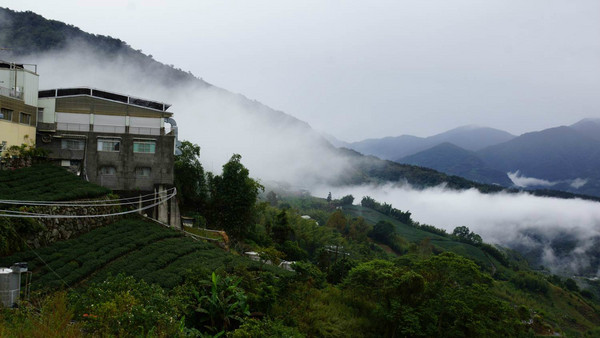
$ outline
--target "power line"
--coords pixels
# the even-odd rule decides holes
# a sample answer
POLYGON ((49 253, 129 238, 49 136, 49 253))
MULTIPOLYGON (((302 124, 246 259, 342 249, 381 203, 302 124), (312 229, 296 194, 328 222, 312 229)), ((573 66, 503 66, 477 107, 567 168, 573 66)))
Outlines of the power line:
POLYGON ((152 204, 132 210, 121 212, 104 214, 82 215, 56 215, 41 213, 33 213, 20 211, 8 210, 0 210, 0 211, 5 213, 0 213, 0 217, 21 218, 52 218, 56 219, 79 218, 109 217, 122 215, 139 212, 143 210, 149 209, 158 205, 166 202, 176 196, 177 192, 175 188, 173 188, 173 192, 171 194, 164 197, 160 196, 149 200, 150 201, 158 201, 152 204))
MULTIPOLYGON (((152 193, 135 197, 115 199, 113 200, 94 200, 72 201, 38 201, 16 200, 0 200, 0 204, 20 205, 29 206, 102 206, 123 205, 139 203, 140 198, 145 201, 156 199, 156 197, 145 200, 144 199, 149 196, 156 196, 152 193), (132 201, 122 203, 121 201, 132 201)), ((172 188, 156 193, 160 196, 167 195, 176 188, 172 188)))

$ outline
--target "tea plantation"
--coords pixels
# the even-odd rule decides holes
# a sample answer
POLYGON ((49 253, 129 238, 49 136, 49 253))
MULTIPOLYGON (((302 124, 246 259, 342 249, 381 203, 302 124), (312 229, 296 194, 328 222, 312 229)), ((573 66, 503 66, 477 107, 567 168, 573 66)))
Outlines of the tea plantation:
MULTIPOLYGON (((56 243, 35 251, 31 250, 0 258, 0 266, 9 266, 16 262, 28 262, 33 275, 32 289, 58 288, 67 285, 71 287, 82 281, 103 281, 108 275, 127 274, 150 283, 155 283, 167 288, 171 288, 183 282, 186 271, 200 266, 211 271, 222 267, 243 265, 259 267, 257 263, 246 258, 232 255, 209 243, 194 240, 184 236, 180 232, 137 218, 122 220, 108 226, 96 229, 75 239, 56 243)), ((269 266, 264 269, 277 269, 269 266)))
POLYGON ((110 193, 110 190, 88 182, 74 175, 63 168, 47 164, 42 164, 13 171, 0 171, 0 195, 3 199, 20 200, 53 201, 60 201, 99 197, 110 193))

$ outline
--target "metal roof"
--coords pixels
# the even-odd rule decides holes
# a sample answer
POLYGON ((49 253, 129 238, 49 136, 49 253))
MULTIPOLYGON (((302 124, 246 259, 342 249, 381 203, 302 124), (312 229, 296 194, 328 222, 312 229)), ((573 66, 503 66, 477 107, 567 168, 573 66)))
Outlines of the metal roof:
POLYGON ((98 89, 87 87, 75 87, 71 88, 61 88, 45 90, 40 90, 38 93, 38 98, 55 98, 73 96, 89 96, 98 98, 122 103, 164 112, 172 105, 161 102, 144 99, 98 89))

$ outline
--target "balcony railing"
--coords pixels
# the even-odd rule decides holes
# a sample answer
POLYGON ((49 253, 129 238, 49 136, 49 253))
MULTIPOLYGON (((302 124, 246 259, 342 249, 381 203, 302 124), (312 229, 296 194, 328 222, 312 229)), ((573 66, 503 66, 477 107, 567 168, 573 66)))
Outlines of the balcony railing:
POLYGON ((70 123, 58 122, 56 128, 57 130, 70 131, 75 131, 86 132, 90 131, 90 125, 88 124, 70 123))
POLYGON ((161 128, 143 127, 132 127, 108 125, 100 125, 96 124, 92 125, 88 124, 73 123, 57 122, 56 125, 56 130, 69 131, 89 132, 89 131, 105 133, 124 134, 126 133, 140 135, 151 135, 160 136, 163 132, 161 128))
POLYGON ((130 134, 147 135, 159 135, 161 134, 161 130, 160 128, 142 127, 129 127, 129 132, 130 134))
POLYGON ((4 88, 6 87, 0 87, 0 95, 12 97, 18 99, 23 99, 23 93, 22 91, 18 91, 14 89, 4 88))

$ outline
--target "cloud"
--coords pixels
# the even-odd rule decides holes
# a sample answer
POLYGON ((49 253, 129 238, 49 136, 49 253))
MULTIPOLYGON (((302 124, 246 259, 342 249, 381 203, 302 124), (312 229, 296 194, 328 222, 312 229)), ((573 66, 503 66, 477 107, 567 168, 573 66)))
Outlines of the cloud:
POLYGON ((40 89, 63 88, 78 86, 87 86, 173 104, 170 110, 179 127, 179 138, 198 144, 201 148, 200 159, 206 170, 219 173, 223 164, 235 153, 242 154, 242 163, 248 167, 252 176, 264 180, 283 181, 304 186, 336 178, 347 165, 346 160, 334 155, 329 145, 305 123, 240 95, 197 81, 174 77, 172 69, 150 61, 139 55, 104 53, 80 41, 72 41, 68 48, 56 52, 20 57, 24 61, 37 64, 40 77, 40 89))
POLYGON ((570 186, 576 189, 583 187, 586 183, 587 185, 588 179, 577 178, 571 181, 570 186))
POLYGON ((411 211, 413 219, 419 222, 434 225, 451 233, 456 226, 467 226, 473 231, 481 235, 485 241, 517 249, 523 252, 538 252, 538 263, 550 268, 555 272, 571 274, 576 273, 595 274, 600 266, 596 252, 600 239, 600 205, 596 202, 574 199, 569 200, 534 196, 526 193, 511 194, 507 193, 483 194, 474 189, 461 191, 451 190, 441 186, 420 190, 407 185, 388 185, 375 186, 369 185, 349 187, 316 187, 312 190, 315 195, 325 197, 330 190, 335 199, 351 193, 358 203, 363 196, 369 196, 381 202, 391 203, 395 208, 411 211))
POLYGON ((508 172, 507 174, 516 186, 523 187, 523 188, 530 187, 552 187, 563 183, 567 185, 557 189, 563 189, 568 186, 575 189, 579 189, 588 183, 589 179, 580 178, 570 179, 558 181, 552 181, 536 178, 523 176, 518 169, 516 172, 508 172))
POLYGON ((536 186, 541 186, 548 187, 556 185, 559 182, 552 182, 547 180, 530 177, 523 176, 518 169, 516 172, 508 172, 507 174, 514 184, 521 187, 536 186))

